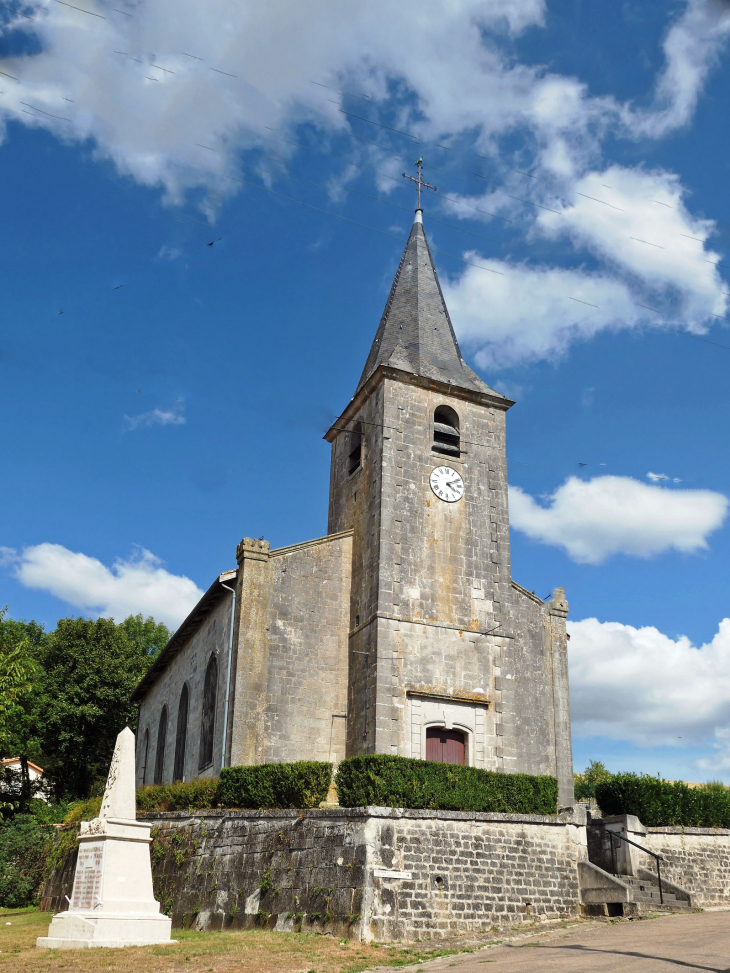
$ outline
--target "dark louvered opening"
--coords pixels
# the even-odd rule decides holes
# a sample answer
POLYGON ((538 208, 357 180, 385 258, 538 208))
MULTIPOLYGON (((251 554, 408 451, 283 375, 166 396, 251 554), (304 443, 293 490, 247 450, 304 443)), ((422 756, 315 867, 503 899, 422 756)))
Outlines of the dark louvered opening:
POLYGON ((350 476, 356 472, 362 466, 362 433, 360 424, 358 422, 349 436, 348 474, 350 476))
POLYGON ((448 407, 443 406, 437 408, 434 413, 433 438, 432 451, 446 456, 460 456, 460 442, 459 421, 457 413, 448 407))

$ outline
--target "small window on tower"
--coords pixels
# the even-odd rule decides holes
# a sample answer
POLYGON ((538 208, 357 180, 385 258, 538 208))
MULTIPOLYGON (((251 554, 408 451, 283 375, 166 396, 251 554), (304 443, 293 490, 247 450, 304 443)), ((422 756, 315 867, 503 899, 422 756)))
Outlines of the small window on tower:
POLYGON ((460 456, 460 443, 459 418, 456 412, 448 406, 439 406, 434 412, 434 427, 432 451, 446 456, 460 456))
POLYGON ((362 464, 362 430, 361 425, 358 421, 355 425, 349 435, 348 475, 350 476, 360 469, 362 464))

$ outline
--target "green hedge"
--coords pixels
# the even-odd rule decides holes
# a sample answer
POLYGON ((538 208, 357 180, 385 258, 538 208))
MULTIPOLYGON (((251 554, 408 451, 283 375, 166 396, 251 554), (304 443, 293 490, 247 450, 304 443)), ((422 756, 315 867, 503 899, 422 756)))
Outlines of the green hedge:
POLYGON ((647 827, 673 826, 696 827, 717 827, 730 828, 730 788, 705 787, 691 788, 682 782, 671 783, 658 778, 631 773, 613 774, 609 779, 597 783, 595 788, 596 798, 601 809, 605 815, 624 814, 633 814, 647 827))
POLYGON ((221 806, 235 808, 314 808, 326 799, 332 776, 332 763, 302 761, 294 763, 265 764, 256 766, 243 766, 221 769, 218 788, 218 799, 221 806))
POLYGON ((557 813, 558 787, 554 777, 499 773, 471 767, 412 759, 391 755, 370 755, 348 758, 340 764, 335 779, 340 805, 349 807, 370 806, 402 807, 416 809, 453 810, 552 815, 557 813))
POLYGON ((188 782, 178 782, 171 784, 145 786, 138 789, 136 793, 136 806, 138 814, 162 811, 195 810, 203 810, 218 807, 218 778, 195 778, 188 782))
MULTIPOLYGON (((136 790, 136 806, 137 814, 183 810, 205 810, 218 806, 218 778, 195 778, 188 782, 178 782, 169 784, 144 786, 136 790)), ((72 824, 98 817, 102 801, 102 797, 93 797, 73 804, 64 820, 64 824, 72 824)))

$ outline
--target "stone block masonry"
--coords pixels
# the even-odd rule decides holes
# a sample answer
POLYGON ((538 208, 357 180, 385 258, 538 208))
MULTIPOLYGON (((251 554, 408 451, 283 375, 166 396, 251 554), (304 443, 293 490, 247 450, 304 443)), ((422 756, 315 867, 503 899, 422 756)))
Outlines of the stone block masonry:
MULTIPOLYGON (((384 808, 341 808, 303 811, 213 811, 191 814, 180 812, 149 816, 144 820, 153 827, 152 857, 155 894, 177 927, 212 929, 266 927, 282 931, 317 931, 355 939, 385 941, 436 938, 534 922, 535 918, 579 915, 578 862, 587 859, 584 823, 568 814, 556 817, 401 810, 384 808)), ((69 891, 53 879, 44 891, 43 908, 51 907, 69 891)))
MULTIPOLYGON (((730 830, 722 829, 667 827, 647 828, 641 844, 665 859, 661 866, 662 875, 691 893, 693 905, 702 908, 730 907, 730 830)), ((639 853, 639 866, 649 872, 656 874, 656 862, 651 856, 639 853)))

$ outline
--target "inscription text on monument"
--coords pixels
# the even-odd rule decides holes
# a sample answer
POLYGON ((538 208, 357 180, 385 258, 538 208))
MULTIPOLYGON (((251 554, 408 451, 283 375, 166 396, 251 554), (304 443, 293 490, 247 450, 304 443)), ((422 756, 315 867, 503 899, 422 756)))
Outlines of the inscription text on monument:
POLYGON ((82 843, 79 851, 71 903, 71 909, 94 910, 100 903, 103 853, 104 849, 104 842, 82 843))

